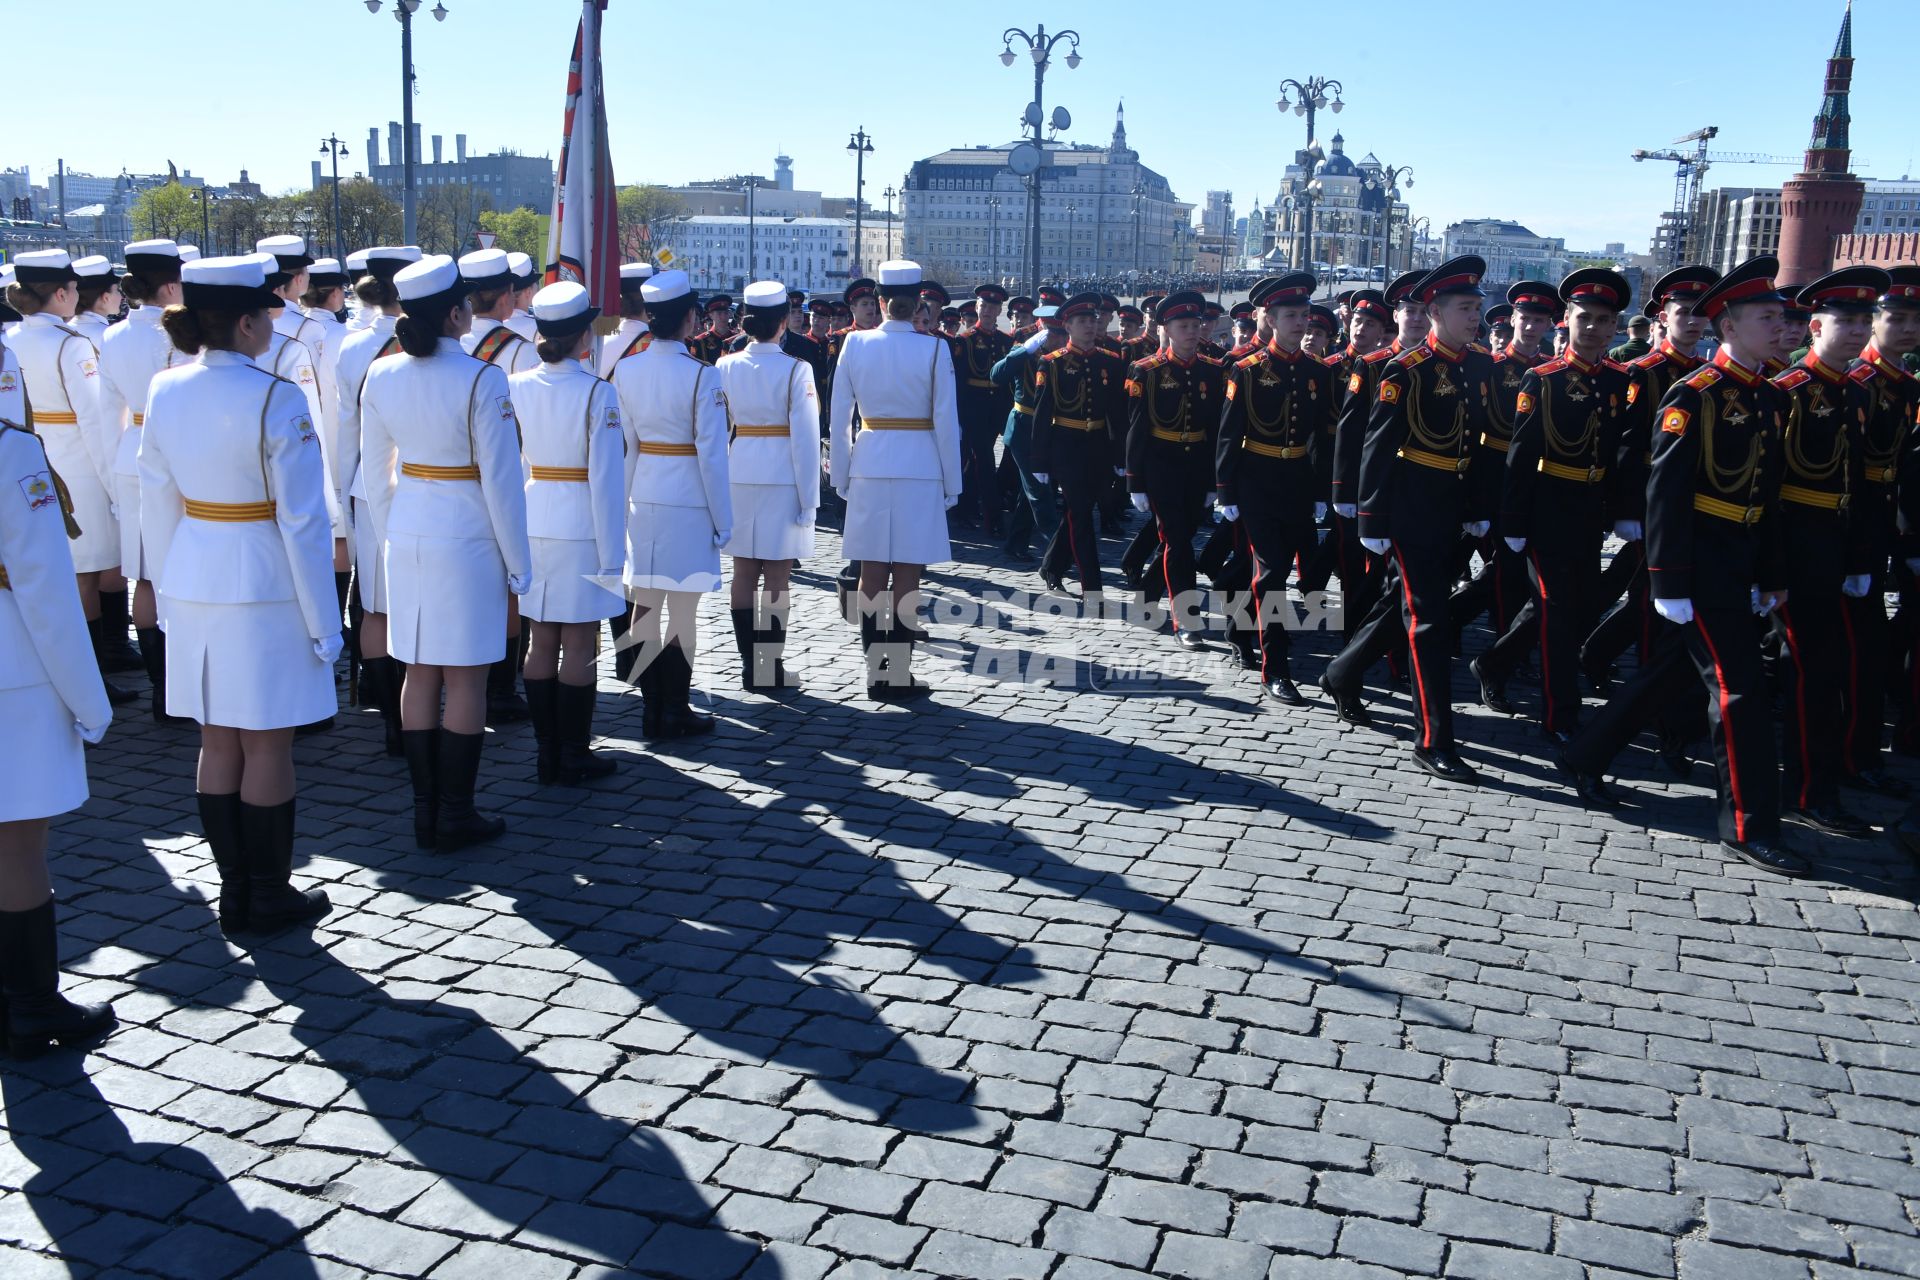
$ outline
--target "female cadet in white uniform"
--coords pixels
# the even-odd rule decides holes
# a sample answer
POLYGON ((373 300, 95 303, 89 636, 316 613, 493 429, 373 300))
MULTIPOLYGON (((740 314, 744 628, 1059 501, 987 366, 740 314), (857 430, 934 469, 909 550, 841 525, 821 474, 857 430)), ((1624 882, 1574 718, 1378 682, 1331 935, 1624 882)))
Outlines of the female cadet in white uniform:
POLYGON ((297 299, 308 325, 316 327, 320 336, 315 358, 325 452, 329 463, 329 482, 333 485, 339 522, 335 527, 334 565, 336 598, 344 616, 350 575, 350 507, 340 490, 337 465, 339 408, 337 369, 342 344, 348 332, 334 314, 343 307, 347 277, 336 259, 326 258, 315 260, 308 269, 306 288, 297 299))
POLYGON ((781 350, 789 313, 787 290, 778 280, 749 284, 743 298, 743 326, 751 341, 744 351, 723 357, 718 364, 734 429, 729 465, 735 531, 725 550, 735 559, 730 604, 736 642, 742 658, 742 686, 763 690, 789 687, 783 656, 790 604, 789 584, 792 562, 814 554, 813 524, 819 500, 819 404, 811 365, 781 350))
POLYGON ((91 342, 98 352, 108 327, 114 322, 122 307, 123 297, 120 288, 120 277, 109 259, 99 254, 75 260, 73 267, 80 278, 78 284, 79 294, 72 326, 91 342))
POLYGON ((220 922, 224 931, 266 932, 315 918, 328 908, 325 892, 291 887, 295 800, 292 746, 295 727, 331 716, 336 702, 331 666, 341 651, 340 619, 332 611, 331 548, 318 424, 297 389, 256 365, 271 336, 266 265, 250 257, 205 259, 182 267, 182 305, 168 308, 162 323, 175 347, 198 360, 160 372, 150 386, 140 448, 142 535, 169 644, 168 708, 202 724, 196 791, 200 814, 221 877, 220 922))
POLYGON ((720 374, 691 355, 686 345, 700 319, 697 300, 683 271, 657 274, 642 286, 654 339, 642 350, 619 361, 613 373, 627 446, 628 492, 626 582, 635 604, 627 642, 636 646, 643 697, 643 735, 650 738, 690 736, 712 731, 712 718, 694 713, 689 704, 699 595, 719 587, 719 550, 732 535, 727 458, 728 419, 720 374))
POLYGON ((367 274, 370 250, 362 249, 348 254, 343 264, 350 286, 354 286, 354 294, 348 304, 349 312, 345 324, 347 331, 352 332, 368 327, 379 310, 366 304, 358 295, 357 286, 360 279, 367 274))
MULTIPOLYGON (((91 342, 97 354, 102 351, 105 334, 121 313, 124 303, 119 269, 104 256, 96 255, 75 260, 73 269, 80 277, 73 327, 91 342)), ((102 672, 109 673, 143 670, 143 657, 128 641, 130 606, 129 581, 121 568, 101 574, 100 615, 95 637, 102 672)), ((137 515, 120 511, 115 472, 117 445, 109 441, 107 492, 114 506, 118 537, 124 550, 129 522, 137 523, 137 515)), ((119 431, 123 417, 102 403, 109 429, 119 431)), ((98 391, 104 402, 106 395, 103 361, 98 391)))
POLYGON ((930 691, 909 673, 922 568, 950 557, 945 511, 957 503, 962 485, 953 364, 945 338, 916 333, 911 318, 919 300, 922 269, 914 262, 896 259, 879 267, 879 286, 888 317, 878 329, 847 333, 834 376, 830 464, 832 485, 847 500, 843 553, 860 564, 860 619, 870 698, 892 702, 923 696, 930 691), (857 412, 862 424, 856 439, 852 425, 857 412))
POLYGON ((385 573, 379 541, 372 535, 372 518, 361 460, 360 396, 368 373, 377 359, 396 354, 401 350, 393 331, 401 310, 393 283, 395 274, 420 258, 420 251, 414 246, 390 246, 366 250, 366 273, 356 281, 356 293, 369 323, 346 337, 336 369, 338 416, 338 455, 333 460, 333 479, 348 498, 356 596, 360 612, 355 632, 356 650, 361 667, 361 700, 378 709, 384 722, 386 755, 397 758, 403 754, 400 709, 402 669, 388 653, 385 573))
POLYGON ((533 297, 541 285, 540 275, 530 255, 517 251, 511 251, 507 255, 514 282, 513 311, 505 323, 529 342, 536 343, 539 338, 537 323, 530 309, 533 297))
POLYGON ((62 503, 41 441, 24 429, 18 373, 0 356, 0 473, 7 481, 0 499, 0 721, 7 729, 0 737, 0 987, 9 1051, 16 1057, 32 1056, 54 1043, 73 1046, 94 1039, 113 1025, 113 1013, 103 1005, 79 1005, 59 997, 54 897, 46 860, 48 818, 77 808, 89 798, 83 742, 98 743, 113 716, 96 665, 87 658, 86 623, 79 607, 62 503))
POLYGON ((464 285, 452 258, 436 254, 402 270, 394 281, 404 311, 394 329, 403 353, 374 362, 361 393, 363 467, 372 513, 373 535, 384 546, 390 651, 407 666, 401 701, 404 747, 415 794, 416 844, 448 853, 504 832, 505 823, 476 814, 473 798, 484 734, 486 668, 506 653, 507 596, 528 590, 531 572, 518 427, 504 372, 462 352, 459 341, 472 323, 464 285))
MULTIPOLYGON (((32 415, 31 429, 44 440, 52 470, 63 482, 81 533, 71 548, 82 607, 98 662, 105 633, 101 619, 102 591, 124 591, 119 534, 111 497, 113 455, 118 443, 118 424, 109 421, 99 399, 99 361, 93 345, 68 324, 78 304, 77 275, 65 250, 44 250, 19 254, 14 260, 16 280, 6 293, 10 304, 25 317, 8 341, 18 358, 32 415)), ((108 697, 116 706, 132 700, 136 694, 108 683, 108 697)))
POLYGON ((621 318, 615 331, 601 340, 597 356, 599 375, 611 379, 614 368, 623 357, 637 353, 646 346, 650 334, 643 295, 644 284, 654 275, 653 266, 644 263, 624 264, 620 267, 620 300, 621 318))
POLYGON ((120 286, 133 307, 126 318, 107 329, 100 351, 102 410, 120 429, 113 467, 114 496, 119 512, 121 574, 134 585, 131 613, 140 641, 140 654, 151 685, 151 714, 157 723, 187 723, 186 718, 168 714, 165 700, 166 636, 158 627, 152 579, 153 570, 144 553, 140 519, 138 455, 149 387, 158 372, 191 359, 176 349, 161 326, 165 308, 181 303, 181 262, 178 248, 172 240, 149 240, 126 245, 127 273, 120 286))
POLYGON ((625 612, 625 600, 608 585, 618 583, 625 557, 625 478, 623 436, 617 397, 611 384, 596 376, 581 358, 593 349, 592 323, 600 313, 581 284, 563 281, 541 289, 533 299, 541 367, 509 378, 527 468, 526 503, 534 583, 519 604, 532 632, 525 670, 525 686, 538 749, 537 781, 576 784, 615 772, 616 764, 589 752, 596 696, 595 663, 600 622, 625 612))

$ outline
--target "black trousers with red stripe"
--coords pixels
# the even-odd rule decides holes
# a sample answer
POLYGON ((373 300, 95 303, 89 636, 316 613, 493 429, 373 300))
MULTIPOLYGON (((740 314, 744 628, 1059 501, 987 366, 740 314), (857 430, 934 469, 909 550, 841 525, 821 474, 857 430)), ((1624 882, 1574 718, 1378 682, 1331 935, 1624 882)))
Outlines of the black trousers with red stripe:
POLYGON ((1876 574, 1864 598, 1842 597, 1839 622, 1846 660, 1840 688, 1842 723, 1842 768, 1849 775, 1883 768, 1884 763, 1882 743, 1888 668, 1888 648, 1891 630, 1884 603, 1884 584, 1876 574))
POLYGON ((1549 733, 1571 733, 1578 729, 1581 713, 1579 654, 1591 614, 1590 603, 1599 588, 1599 536, 1596 532, 1587 537, 1557 535, 1528 546, 1522 556, 1533 595, 1481 661, 1483 670, 1502 683, 1537 643, 1541 656, 1541 681, 1544 700, 1543 727, 1549 733))
POLYGON ((1492 535, 1480 549, 1482 559, 1480 568, 1467 583, 1456 588, 1451 601, 1452 619, 1457 643, 1468 625, 1482 613, 1486 613, 1496 637, 1506 634, 1518 614, 1530 598, 1532 590, 1524 557, 1511 551, 1497 535, 1492 535))
POLYGON ((1770 701, 1763 675, 1753 613, 1748 607, 1696 607, 1695 621, 1684 629, 1687 651, 1708 695, 1707 713, 1718 778, 1717 799, 1720 837, 1724 840, 1772 839, 1779 833, 1780 783, 1770 701))
POLYGON ((1284 620, 1292 615, 1286 596, 1285 586, 1297 555, 1311 552, 1317 544, 1311 504, 1291 503, 1280 494, 1252 493, 1241 498, 1239 527, 1252 560, 1252 576, 1248 592, 1236 592, 1228 605, 1234 630, 1251 632, 1257 637, 1263 681, 1290 675, 1287 660, 1290 646, 1284 620))
POLYGON ((1781 786, 1785 805, 1792 808, 1824 807, 1838 802, 1843 750, 1842 692, 1847 666, 1843 597, 1839 591, 1815 592, 1798 585, 1790 592, 1789 603, 1773 612, 1773 627, 1782 644, 1777 668, 1783 703, 1781 786))
POLYGON ((1044 555, 1041 569, 1044 576, 1062 576, 1070 563, 1077 569, 1083 595, 1104 590, 1099 555, 1099 537, 1095 530, 1093 512, 1106 493, 1113 477, 1108 460, 1109 452, 1104 434, 1060 432, 1064 435, 1084 434, 1086 438, 1057 444, 1049 478, 1060 487, 1064 515, 1044 555))
POLYGON ((1176 462, 1154 471, 1144 483, 1151 514, 1146 528, 1155 531, 1159 550, 1147 563, 1156 570, 1157 582, 1147 584, 1150 599, 1163 592, 1175 630, 1205 630, 1204 613, 1200 608, 1194 542, 1208 486, 1211 459, 1198 455, 1198 462, 1185 466, 1176 462))
POLYGON ((1394 541, 1391 553, 1395 576, 1391 584, 1394 596, 1382 595, 1352 641, 1330 663, 1324 677, 1327 688, 1339 694, 1358 694, 1368 666, 1395 649, 1395 628, 1411 659, 1413 695, 1420 725, 1419 744, 1427 749, 1451 751, 1454 747, 1451 694, 1452 674, 1452 636, 1449 602, 1455 557, 1451 538, 1428 538, 1414 541, 1394 541))
MULTIPOLYGON (((1648 594, 1648 576, 1642 559, 1626 585, 1624 598, 1610 608, 1603 603, 1600 607, 1607 610, 1599 618, 1581 647, 1581 664, 1589 670, 1603 670, 1613 664, 1629 647, 1640 645, 1640 660, 1645 663, 1654 627, 1664 624, 1653 612, 1648 594)), ((1621 557, 1645 544, 1634 544, 1614 558, 1616 564, 1621 557)))
POLYGON ((1334 546, 1335 568, 1341 582, 1343 639, 1350 643, 1371 613, 1380 597, 1388 571, 1385 559, 1371 556, 1359 542, 1358 519, 1336 514, 1327 543, 1334 546))

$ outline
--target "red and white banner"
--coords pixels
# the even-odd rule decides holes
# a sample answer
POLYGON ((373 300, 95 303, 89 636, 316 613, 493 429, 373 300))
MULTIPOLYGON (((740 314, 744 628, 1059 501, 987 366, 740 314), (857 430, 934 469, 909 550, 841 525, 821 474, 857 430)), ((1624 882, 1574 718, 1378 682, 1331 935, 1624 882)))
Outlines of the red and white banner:
POLYGON ((595 304, 605 308, 617 305, 619 257, 617 201, 608 141, 601 58, 601 26, 607 0, 583 0, 583 12, 575 40, 568 74, 563 143, 555 181, 554 210, 550 225, 544 283, 574 280, 587 287, 595 304))

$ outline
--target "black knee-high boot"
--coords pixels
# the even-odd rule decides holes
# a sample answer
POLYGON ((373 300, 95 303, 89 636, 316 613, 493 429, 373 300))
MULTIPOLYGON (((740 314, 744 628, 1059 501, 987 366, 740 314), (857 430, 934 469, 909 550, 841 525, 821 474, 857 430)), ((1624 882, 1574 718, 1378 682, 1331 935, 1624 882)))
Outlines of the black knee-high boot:
POLYGON ((16 1058, 34 1057, 56 1044, 69 1047, 95 1040, 114 1025, 114 1016, 108 1005, 76 1003, 60 996, 55 911, 52 897, 43 904, 22 912, 0 912, 0 990, 4 990, 7 1013, 6 1028, 9 1053, 16 1058))
POLYGON ((416 848, 428 851, 436 847, 438 814, 437 749, 439 733, 437 729, 405 730, 400 732, 414 798, 413 820, 416 848))
POLYGON ((661 678, 667 685, 668 694, 664 711, 663 728, 669 736, 680 737, 704 735, 713 731, 713 717, 693 711, 690 704, 692 667, 685 651, 678 642, 668 641, 657 664, 665 669, 661 678))
POLYGON ((536 781, 542 785, 550 785, 559 779, 560 732, 557 693, 559 682, 556 678, 537 679, 528 677, 524 682, 526 698, 530 713, 530 719, 536 743, 536 781))
POLYGON ((192 724, 190 717, 170 715, 166 709, 166 635, 156 627, 139 629, 140 653, 151 685, 150 702, 152 717, 156 723, 174 725, 192 724))
POLYGON ((196 793, 199 816, 219 875, 218 920, 223 933, 244 931, 248 925, 247 860, 241 824, 241 805, 237 793, 196 793))
POLYGON ((364 666, 367 680, 374 685, 372 697, 384 722, 385 750, 388 757, 399 757, 405 754, 402 738, 401 699, 404 680, 404 666, 389 654, 377 658, 365 659, 364 666))
POLYGON ((118 673, 142 671, 144 665, 141 654, 128 639, 130 620, 130 591, 124 590, 116 592, 101 591, 100 595, 101 653, 103 670, 118 673))
POLYGON ((438 852, 449 853, 495 838, 506 830, 504 820, 484 817, 477 812, 474 801, 478 772, 485 735, 458 733, 442 728, 438 734, 435 776, 437 785, 439 808, 435 831, 438 852))
POLYGON ((592 729, 597 699, 597 687, 593 684, 581 686, 559 683, 557 687, 558 779, 570 785, 580 785, 615 773, 618 767, 614 760, 591 751, 592 729))
POLYGON ((755 649, 757 638, 755 624, 755 610, 751 607, 730 609, 730 616, 736 645, 741 661, 741 684, 743 688, 754 689, 762 687, 756 679, 755 649))
POLYGON ((294 839, 295 801, 291 799, 273 806, 239 805, 241 827, 247 865, 247 931, 255 933, 275 932, 321 917, 331 908, 327 894, 321 889, 298 890, 290 884, 294 839))
POLYGON ((112 706, 123 706, 137 699, 137 694, 133 691, 122 687, 107 678, 110 667, 106 644, 106 627, 101 618, 93 618, 86 623, 90 641, 105 691, 112 706))
POLYGON ((787 629, 785 620, 781 613, 769 604, 765 616, 765 626, 756 633, 759 652, 768 656, 772 684, 775 690, 794 690, 799 688, 799 681, 792 677, 784 666, 784 653, 787 629))

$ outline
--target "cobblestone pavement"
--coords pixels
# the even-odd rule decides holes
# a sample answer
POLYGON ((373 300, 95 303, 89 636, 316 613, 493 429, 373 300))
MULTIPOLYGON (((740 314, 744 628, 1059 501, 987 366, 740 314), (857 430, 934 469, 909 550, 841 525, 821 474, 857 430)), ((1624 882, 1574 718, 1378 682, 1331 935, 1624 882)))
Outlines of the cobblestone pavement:
MULTIPOLYGON (((1376 689, 1383 731, 1343 731, 1326 708, 1265 708, 1213 655, 1154 679, 1127 665, 1176 651, 1143 629, 1061 622, 1017 607, 978 626, 936 612, 932 703, 881 709, 861 699, 853 632, 833 616, 829 553, 804 574, 792 655, 808 689, 787 704, 743 695, 727 661, 724 599, 711 597, 699 677, 723 723, 708 741, 653 752, 638 744, 638 696, 604 676, 602 728, 625 763, 617 788, 536 790, 525 726, 490 738, 482 801, 513 824, 498 845, 449 859, 412 850, 404 767, 381 756, 370 713, 300 745, 302 875, 327 883, 337 908, 315 934, 235 949, 213 928, 211 865, 194 816, 191 737, 129 717, 94 754, 95 798, 54 832, 71 990, 115 1003, 123 1027, 93 1053, 4 1066, 0 1275, 567 1277, 1117 1277, 1803 1280, 1920 1272, 1920 1060, 1914 871, 1890 843, 1821 843, 1824 878, 1788 884, 1728 864, 1711 846, 1703 783, 1667 784, 1644 749, 1625 760, 1626 817, 1595 817, 1571 805, 1525 725, 1462 707, 1461 738, 1489 785, 1454 789, 1405 768, 1407 697, 1376 689)), ((949 602, 1031 582, 989 559, 936 577, 949 602)), ((1315 677, 1332 640, 1318 635, 1295 673, 1315 677)))

